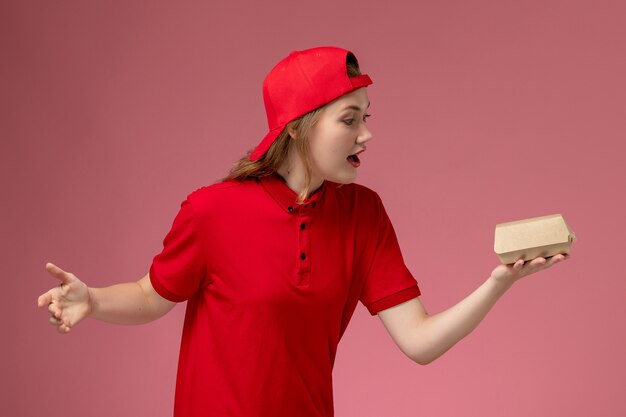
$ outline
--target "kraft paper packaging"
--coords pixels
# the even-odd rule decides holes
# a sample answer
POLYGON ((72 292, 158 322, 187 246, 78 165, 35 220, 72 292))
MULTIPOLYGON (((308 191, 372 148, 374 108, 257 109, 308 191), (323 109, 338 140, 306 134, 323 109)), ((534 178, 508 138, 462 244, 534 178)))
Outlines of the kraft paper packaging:
POLYGON ((576 236, 570 228, 561 214, 549 215, 504 223, 496 225, 494 249, 502 264, 511 264, 522 258, 525 261, 540 257, 549 257, 560 253, 565 254, 570 252, 572 243, 576 240, 576 236))

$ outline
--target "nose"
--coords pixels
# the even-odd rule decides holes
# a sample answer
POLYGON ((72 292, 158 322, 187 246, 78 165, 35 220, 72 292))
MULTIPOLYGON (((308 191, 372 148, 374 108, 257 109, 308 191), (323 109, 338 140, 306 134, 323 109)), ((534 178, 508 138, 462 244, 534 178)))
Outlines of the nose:
POLYGON ((373 139, 373 135, 365 123, 361 123, 361 128, 356 142, 359 144, 364 144, 368 142, 373 139))

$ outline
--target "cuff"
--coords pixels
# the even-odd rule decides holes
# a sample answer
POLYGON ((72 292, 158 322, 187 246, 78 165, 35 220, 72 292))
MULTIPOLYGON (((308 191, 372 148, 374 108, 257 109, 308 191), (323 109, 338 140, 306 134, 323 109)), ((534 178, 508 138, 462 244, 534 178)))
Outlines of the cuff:
POLYGON ((414 284, 414 286, 408 288, 397 292, 381 299, 366 306, 371 315, 375 315, 379 312, 386 309, 394 306, 419 296, 421 293, 418 286, 414 284))

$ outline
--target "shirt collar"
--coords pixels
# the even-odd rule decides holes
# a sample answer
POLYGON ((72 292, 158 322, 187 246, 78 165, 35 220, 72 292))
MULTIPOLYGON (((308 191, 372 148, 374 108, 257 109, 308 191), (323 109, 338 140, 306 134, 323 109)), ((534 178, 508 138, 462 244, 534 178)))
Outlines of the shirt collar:
POLYGON ((327 185, 327 181, 324 181, 320 187, 301 204, 296 203, 298 194, 290 189, 286 182, 278 173, 274 172, 273 174, 261 178, 260 182, 263 187, 285 212, 291 213, 297 210, 302 206, 306 207, 310 206, 315 207, 324 194, 327 185))

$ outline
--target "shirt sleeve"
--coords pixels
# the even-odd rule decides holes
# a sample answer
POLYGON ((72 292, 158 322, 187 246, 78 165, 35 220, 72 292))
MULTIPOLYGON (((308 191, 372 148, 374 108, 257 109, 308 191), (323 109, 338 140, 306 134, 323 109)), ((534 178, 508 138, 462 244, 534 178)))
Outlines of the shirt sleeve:
POLYGON ((205 274, 205 262, 202 256, 203 252, 193 207, 188 198, 181 203, 180 209, 173 222, 171 229, 164 238, 162 251, 154 257, 150 270, 150 280, 156 291, 163 297, 171 301, 180 302, 189 298, 198 290, 205 274))
POLYGON ((414 277, 405 265, 394 229, 381 201, 377 195, 378 212, 377 223, 377 233, 371 237, 376 240, 376 247, 370 269, 366 276, 365 283, 360 296, 360 300, 366 307, 372 316, 381 311, 419 296, 420 290, 414 277))

